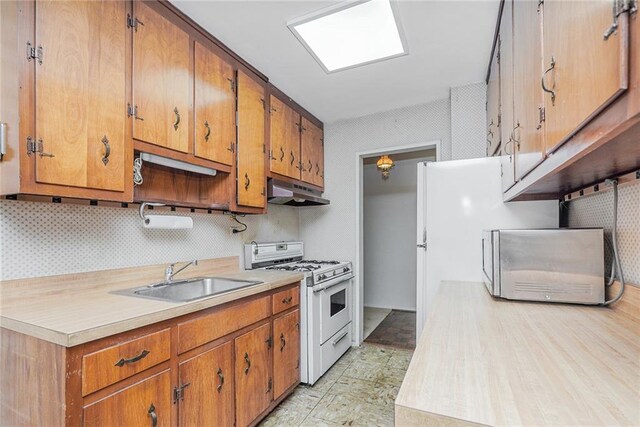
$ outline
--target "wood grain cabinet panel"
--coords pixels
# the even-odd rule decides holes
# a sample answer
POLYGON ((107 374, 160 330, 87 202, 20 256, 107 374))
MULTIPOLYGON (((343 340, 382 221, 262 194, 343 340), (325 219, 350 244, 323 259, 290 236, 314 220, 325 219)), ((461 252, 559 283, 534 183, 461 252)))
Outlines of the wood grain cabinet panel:
POLYGON ((273 296, 272 307, 272 313, 275 314, 279 313, 299 305, 300 299, 300 287, 294 287, 275 293, 273 296))
POLYGON ((170 330, 167 329, 103 349, 83 356, 82 363, 82 396, 87 395, 167 360, 171 357, 170 346, 170 330))
POLYGON ((192 92, 190 84, 189 35, 169 20, 141 1, 137 1, 133 3, 136 23, 133 39, 133 98, 135 113, 133 120, 133 135, 135 139, 182 152, 189 152, 189 138, 188 138, 192 92))
POLYGON ((127 34, 125 1, 39 1, 35 3, 36 33, 34 49, 41 54, 42 61, 34 60, 36 85, 35 89, 36 127, 34 140, 42 154, 30 154, 35 162, 35 180, 39 183, 124 192, 125 188, 125 151, 130 145, 125 142, 126 71, 125 67, 127 34))
POLYGON ((169 369, 119 391, 84 408, 84 427, 97 426, 145 426, 163 427, 171 425, 171 413, 172 409, 171 392, 171 377, 169 369))
POLYGON ((241 427, 247 426, 269 407, 273 395, 270 363, 271 365, 271 324, 267 323, 254 329, 235 339, 235 376, 236 398, 236 426, 241 427))
POLYGON ((194 152, 196 156, 228 165, 232 165, 233 157, 236 141, 236 127, 235 74, 233 66, 199 43, 195 41, 195 131, 194 152))
POLYGON ((493 156, 497 151, 500 146, 501 141, 500 126, 501 122, 500 111, 500 86, 499 47, 497 45, 492 56, 491 61, 490 72, 487 87, 487 139, 487 156, 493 156))
POLYGON ((295 110, 272 95, 270 98, 270 118, 271 122, 270 129, 271 158, 270 163, 271 167, 271 171, 298 180, 300 179, 300 122, 301 116, 295 110))
POLYGON ((179 403, 179 425, 183 427, 190 426, 196 427, 205 426, 233 426, 235 413, 234 408, 234 377, 233 354, 233 342, 228 342, 198 355, 184 362, 179 365, 179 385, 187 385, 184 389, 184 397, 179 403))
POLYGON ((519 180, 523 177, 542 161, 544 154, 544 116, 543 93, 540 77, 542 73, 542 10, 543 4, 533 1, 513 1, 513 105, 514 129, 513 133, 514 145, 515 179, 519 180))
POLYGON ((324 187, 324 154, 323 131, 317 126, 303 116, 302 121, 302 136, 301 141, 302 163, 301 177, 304 182, 315 185, 319 187, 324 187))
POLYGON ((607 37, 602 36, 611 26, 614 21, 612 8, 614 1, 587 1, 573 2, 558 0, 545 0, 544 5, 544 65, 548 71, 544 76, 544 81, 549 92, 545 94, 546 116, 546 147, 548 152, 553 152, 587 122, 623 92, 628 87, 628 13, 623 13, 617 18, 618 28, 607 37))
POLYGON ((265 88, 242 71, 238 71, 237 79, 238 115, 237 174, 237 203, 242 206, 264 208, 266 201, 266 175, 265 164, 266 160, 265 131, 265 88))
POLYGON ((502 178, 503 192, 512 186, 515 182, 514 147, 514 103, 513 99, 514 93, 513 66, 513 0, 505 0, 503 12, 500 27, 499 39, 500 53, 500 94, 501 116, 501 150, 504 157, 502 165, 502 178))
POLYGON ((273 362, 274 370, 273 377, 274 399, 278 398, 291 387, 300 382, 300 312, 297 308, 295 311, 274 319, 273 324, 274 348, 274 358, 273 362))

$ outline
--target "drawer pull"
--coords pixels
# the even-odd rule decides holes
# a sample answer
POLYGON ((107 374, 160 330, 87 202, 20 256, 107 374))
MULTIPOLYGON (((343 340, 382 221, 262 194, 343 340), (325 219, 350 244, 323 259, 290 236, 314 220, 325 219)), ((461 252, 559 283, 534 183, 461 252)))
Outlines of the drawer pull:
POLYGON ((343 339, 347 336, 348 332, 349 331, 344 331, 339 337, 332 341, 332 345, 335 346, 343 339))
POLYGON ((245 375, 247 375, 249 372, 251 366, 251 362, 248 353, 245 352, 244 357, 245 362, 247 366, 246 367, 244 370, 245 375))
POLYGON ((114 366, 122 367, 126 364, 131 364, 136 362, 146 357, 150 352, 146 350, 143 350, 139 355, 132 358, 128 359, 121 358, 114 366))
POLYGON ((156 413, 156 409, 152 402, 148 410, 148 416, 151 417, 152 427, 156 427, 158 423, 158 418, 156 413))
POLYGON ((286 345, 286 341, 285 337, 283 333, 281 333, 280 337, 281 345, 280 350, 282 353, 286 345))
POLYGON ((219 383, 216 388, 217 392, 221 392, 222 388, 224 384, 224 377, 223 372, 221 368, 218 368, 217 373, 217 375, 219 379, 219 383))
POLYGON ((290 304, 292 301, 292 296, 287 297, 289 298, 283 298, 282 303, 285 304, 290 304))

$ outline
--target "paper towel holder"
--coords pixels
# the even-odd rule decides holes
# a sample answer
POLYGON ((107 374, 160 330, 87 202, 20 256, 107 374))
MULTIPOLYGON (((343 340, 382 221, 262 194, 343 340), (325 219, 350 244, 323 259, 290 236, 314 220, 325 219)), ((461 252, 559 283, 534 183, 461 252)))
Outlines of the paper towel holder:
POLYGON ((148 224, 149 220, 145 217, 144 212, 145 208, 148 206, 160 207, 161 206, 166 206, 166 205, 162 203, 146 202, 142 202, 140 206, 139 211, 140 217, 143 221, 144 222, 148 224))

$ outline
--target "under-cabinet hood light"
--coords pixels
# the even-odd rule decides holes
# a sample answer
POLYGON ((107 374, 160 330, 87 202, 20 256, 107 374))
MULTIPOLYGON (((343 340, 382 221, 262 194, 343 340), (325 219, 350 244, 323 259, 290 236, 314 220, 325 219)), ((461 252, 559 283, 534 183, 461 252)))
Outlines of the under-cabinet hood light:
POLYGON ((399 22, 395 2, 390 0, 349 0, 288 22, 287 25, 292 32, 326 72, 330 73, 408 54, 408 52, 402 29, 399 22))
POLYGON ((200 174, 214 176, 217 174, 217 170, 212 168, 201 166, 153 154, 141 152, 140 157, 143 162, 147 162, 172 168, 200 174))

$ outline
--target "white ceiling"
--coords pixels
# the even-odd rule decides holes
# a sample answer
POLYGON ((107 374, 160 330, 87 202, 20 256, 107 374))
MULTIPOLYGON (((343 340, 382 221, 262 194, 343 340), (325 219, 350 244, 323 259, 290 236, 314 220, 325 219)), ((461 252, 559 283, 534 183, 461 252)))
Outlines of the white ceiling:
POLYGON ((409 55, 327 75, 286 26, 287 21, 336 3, 336 1, 255 1, 238 0, 216 1, 171 0, 177 7, 268 77, 272 83, 320 119, 326 122, 355 117, 431 101, 448 97, 449 88, 482 81, 485 77, 500 0, 457 1, 453 0, 398 0, 399 19, 404 29, 409 50, 409 55))

